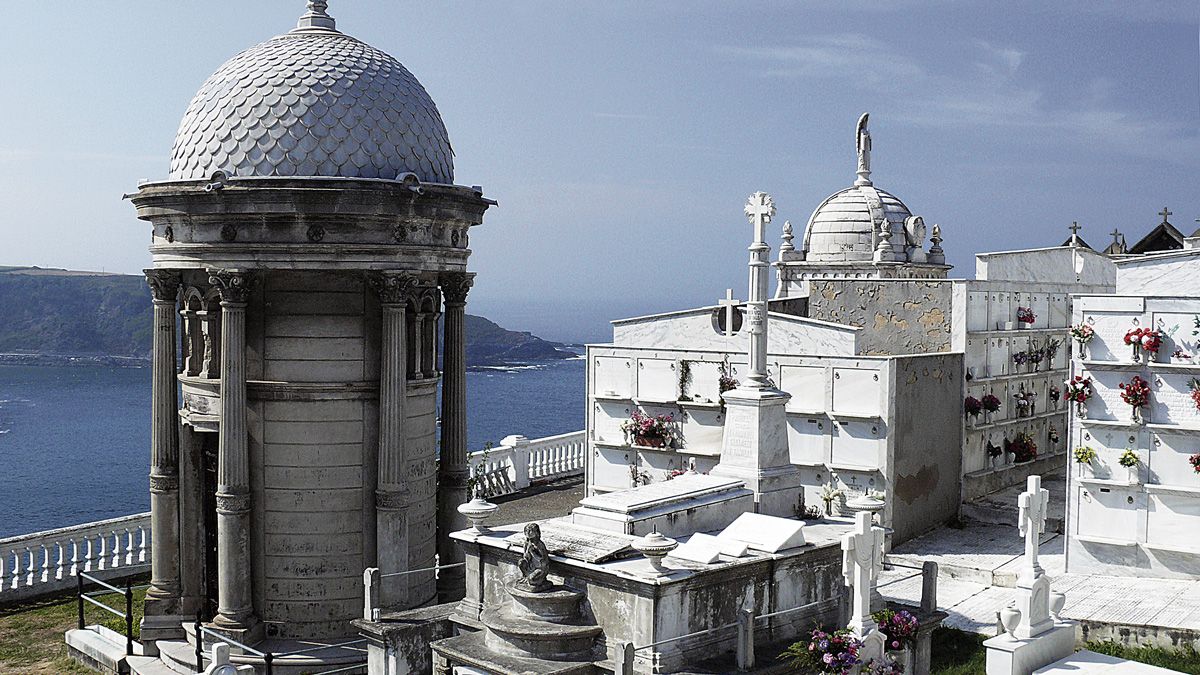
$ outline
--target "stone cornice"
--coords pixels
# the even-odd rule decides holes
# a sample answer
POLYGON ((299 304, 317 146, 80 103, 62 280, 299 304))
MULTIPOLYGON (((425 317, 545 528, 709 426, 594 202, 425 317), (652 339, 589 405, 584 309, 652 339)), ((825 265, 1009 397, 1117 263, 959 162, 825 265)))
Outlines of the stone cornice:
POLYGON ((159 302, 169 302, 173 303, 176 301, 181 283, 181 276, 178 271, 165 269, 147 269, 143 271, 151 289, 154 301, 159 302))

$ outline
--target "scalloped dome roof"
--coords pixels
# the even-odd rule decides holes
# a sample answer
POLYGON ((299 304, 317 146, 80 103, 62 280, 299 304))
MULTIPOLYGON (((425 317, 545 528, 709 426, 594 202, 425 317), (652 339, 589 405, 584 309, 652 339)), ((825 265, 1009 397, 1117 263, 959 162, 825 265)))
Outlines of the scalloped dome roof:
POLYGON ((447 132, 434 102, 416 78, 393 57, 334 29, 334 21, 325 12, 325 2, 311 2, 297 29, 236 54, 205 81, 187 108, 175 138, 169 176, 173 180, 209 179, 218 169, 237 176, 312 176, 395 179, 410 171, 424 182, 453 183, 453 155, 447 132))

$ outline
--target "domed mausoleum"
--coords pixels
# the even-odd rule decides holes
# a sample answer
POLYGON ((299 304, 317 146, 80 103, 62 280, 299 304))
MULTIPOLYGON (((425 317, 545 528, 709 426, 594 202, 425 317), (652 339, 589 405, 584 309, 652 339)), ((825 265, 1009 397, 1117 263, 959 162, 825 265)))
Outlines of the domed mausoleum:
MULTIPOLYGON (((151 490, 153 570, 141 635, 149 650, 179 644, 198 612, 209 627, 240 641, 286 651, 287 642, 353 635, 350 620, 362 616, 364 568, 382 568, 381 603, 388 608, 413 607, 461 595, 461 570, 390 575, 434 566, 439 530, 465 528, 455 508, 466 500, 464 312, 473 274, 467 272, 470 233, 493 203, 478 188, 453 185, 453 152, 438 109, 418 80, 393 57, 338 31, 323 2, 310 2, 296 29, 237 54, 206 80, 186 110, 175 140, 167 181, 143 183, 131 197, 139 218, 152 224, 152 268, 146 272, 155 300, 151 490), (439 468, 436 437, 439 378, 442 427, 439 468)), ((328 663, 362 658, 359 653, 317 654, 328 663)), ((442 564, 462 558, 447 538, 442 564)))
POLYGON ((940 228, 935 224, 929 233, 922 217, 914 214, 899 198, 875 186, 871 179, 871 136, 867 127, 868 115, 863 113, 856 127, 857 177, 852 185, 829 196, 815 209, 807 224, 801 249, 797 251, 790 242, 790 231, 785 231, 785 241, 777 263, 779 282, 777 297, 808 296, 807 280, 815 278, 945 278, 950 266, 945 264, 940 228), (926 249, 927 233, 931 245, 926 249))

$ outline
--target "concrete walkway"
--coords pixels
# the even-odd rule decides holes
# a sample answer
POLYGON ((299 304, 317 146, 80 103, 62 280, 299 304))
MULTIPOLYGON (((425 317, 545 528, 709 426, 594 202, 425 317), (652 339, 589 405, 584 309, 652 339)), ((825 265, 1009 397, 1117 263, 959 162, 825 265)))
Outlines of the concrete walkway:
MULTIPOLYGON (((1063 536, 1047 533, 1040 547, 1040 561, 1052 580, 1052 588, 1067 595, 1063 616, 1081 622, 1081 640, 1115 640, 1119 642, 1176 648, 1187 642, 1200 649, 1200 581, 1078 575, 1064 573, 1063 536)), ((902 545, 888 555, 888 561, 919 565, 922 560, 939 562, 938 607, 950 614, 945 625, 990 636, 997 633, 997 611, 1011 601, 1023 544, 1014 526, 971 523, 960 530, 944 527, 902 545)), ((921 580, 908 568, 894 568, 881 575, 880 592, 888 599, 912 603, 920 600, 921 580)))

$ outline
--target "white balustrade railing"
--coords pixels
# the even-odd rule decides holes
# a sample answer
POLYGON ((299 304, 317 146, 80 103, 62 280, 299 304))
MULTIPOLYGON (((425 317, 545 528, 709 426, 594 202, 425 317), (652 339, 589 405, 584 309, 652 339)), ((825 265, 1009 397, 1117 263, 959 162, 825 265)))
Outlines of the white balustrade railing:
POLYGON ((76 586, 76 573, 82 571, 105 580, 118 579, 145 572, 150 561, 150 512, 0 539, 0 605, 42 597, 76 586))
POLYGON ((521 490, 531 485, 583 474, 586 442, 584 430, 531 440, 519 435, 512 435, 504 438, 499 446, 486 450, 470 453, 469 460, 477 491, 488 497, 507 494, 521 490))

